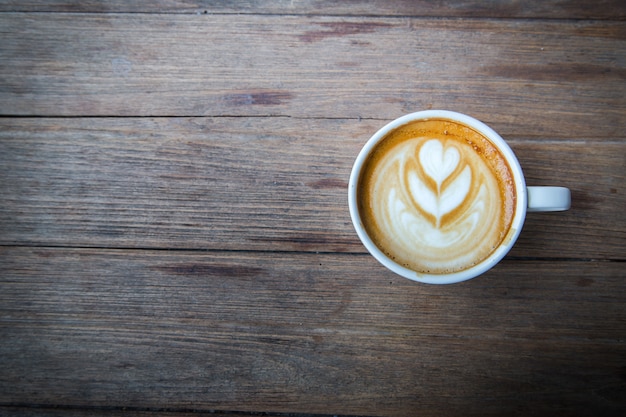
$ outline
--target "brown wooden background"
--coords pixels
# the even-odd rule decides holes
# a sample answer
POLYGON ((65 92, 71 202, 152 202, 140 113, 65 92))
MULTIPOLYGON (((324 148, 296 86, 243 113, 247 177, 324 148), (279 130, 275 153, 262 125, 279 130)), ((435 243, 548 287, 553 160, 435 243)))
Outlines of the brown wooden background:
POLYGON ((3 1, 0 5, 0 414, 24 416, 304 416, 363 415, 367 416, 626 415, 626 3, 620 0, 578 1, 175 1, 3 1), (572 189, 572 209, 565 213, 530 214, 515 248, 495 269, 472 281, 450 286, 420 285, 391 274, 366 253, 353 230, 347 208, 347 181, 354 158, 369 136, 389 120, 409 112, 433 108, 461 111, 485 121, 508 140, 520 159, 530 185, 564 185, 572 189))

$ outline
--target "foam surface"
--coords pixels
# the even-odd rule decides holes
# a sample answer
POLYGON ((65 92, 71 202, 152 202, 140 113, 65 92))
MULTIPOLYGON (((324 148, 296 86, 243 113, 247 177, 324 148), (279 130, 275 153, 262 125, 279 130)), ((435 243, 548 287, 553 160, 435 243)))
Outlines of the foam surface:
POLYGON ((417 272, 436 274, 464 270, 482 261, 500 244, 510 227, 515 199, 511 174, 505 159, 486 138, 467 127, 450 122, 438 120, 411 124, 398 129, 373 151, 361 177, 360 188, 360 213, 366 229, 378 247, 395 261, 417 272))

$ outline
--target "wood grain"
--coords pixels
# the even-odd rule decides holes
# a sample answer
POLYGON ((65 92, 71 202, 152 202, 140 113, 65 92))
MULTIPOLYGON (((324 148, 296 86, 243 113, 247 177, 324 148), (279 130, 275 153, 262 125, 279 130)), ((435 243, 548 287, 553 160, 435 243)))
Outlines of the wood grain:
POLYGON ((63 0, 49 0, 44 2, 33 0, 5 0, 0 3, 0 12, 13 12, 17 11, 38 12, 140 13, 194 13, 199 14, 242 13, 326 15, 391 16, 403 16, 507 18, 554 18, 623 20, 626 16, 626 7, 621 0, 599 0, 592 3, 580 0, 554 1, 529 0, 522 2, 511 0, 500 1, 494 0, 393 0, 376 0, 372 1, 356 0, 338 2, 327 0, 279 0, 220 1, 216 2, 197 0, 168 0, 150 1, 142 0, 130 2, 116 0, 104 2, 89 0, 78 2, 63 0))
POLYGON ((0 406, 0 415, 4 416, 19 417, 84 417, 87 415, 91 417, 331 417, 328 415, 320 415, 284 413, 254 412, 244 412, 212 410, 182 410, 169 408, 149 409, 138 409, 127 407, 61 407, 49 405, 33 405, 29 406, 23 405, 15 405, 13 406, 0 406))
MULTIPOLYGON (((347 183, 353 161, 368 137, 380 127, 381 122, 362 120, 271 118, 51 118, 0 119, 0 231, 0 244, 21 245, 106 247, 351 252, 364 252, 353 229, 347 206, 347 183)), ((560 185, 569 187, 573 194, 573 208, 565 213, 531 214, 511 256, 623 259, 626 234, 626 141, 591 140, 561 141, 508 138, 522 163, 529 185, 560 185)))
POLYGON ((0 0, 0 415, 122 417, 271 416, 275 417, 386 416, 626 416, 626 286, 626 134, 626 3, 618 0, 579 1, 378 0, 218 1, 190 0, 124 1, 0 0), (519 157, 529 185, 563 185, 573 190, 571 211, 529 215, 517 244, 501 263, 481 277, 453 286, 421 285, 393 275, 367 254, 354 233, 347 210, 347 180, 354 159, 365 141, 386 122, 406 113, 433 107, 465 112, 486 122, 507 139, 519 157))
POLYGON ((490 415, 607 414, 624 409, 626 356, 623 264, 614 262, 504 262, 482 277, 463 284, 451 286, 416 285, 378 267, 370 256, 353 254, 314 254, 92 250, 0 248, 3 273, 0 283, 0 365, 3 370, 0 404, 14 403, 194 409, 226 408, 232 410, 406 416, 420 409, 420 415, 490 415))
POLYGON ((622 22, 428 19, 253 15, 47 14, 12 13, 0 15, 2 41, 0 48, 0 113, 7 115, 65 116, 272 116, 326 118, 367 118, 389 120, 408 112, 429 108, 442 108, 469 113, 486 122, 499 125, 503 134, 562 138, 621 137, 626 121, 626 32, 622 22))
POLYGON ((9 417, 83 417, 87 416, 94 417, 331 417, 331 415, 282 413, 260 412, 245 412, 213 410, 184 410, 168 408, 150 409, 137 409, 129 407, 121 407, 117 408, 111 407, 57 407, 50 405, 37 405, 25 406, 16 405, 14 406, 0 406, 0 415, 9 417))

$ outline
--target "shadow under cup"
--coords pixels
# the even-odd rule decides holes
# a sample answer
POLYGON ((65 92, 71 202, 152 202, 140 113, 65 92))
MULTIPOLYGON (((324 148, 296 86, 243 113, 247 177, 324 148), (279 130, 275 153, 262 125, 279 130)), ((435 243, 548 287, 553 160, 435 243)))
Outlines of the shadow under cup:
POLYGON ((512 150, 496 132, 483 123, 467 115, 443 110, 429 110, 406 115, 389 123, 373 135, 361 150, 354 164, 349 181, 349 209, 353 224, 361 241, 374 258, 390 270, 406 278, 423 283, 440 284, 456 283, 476 277, 496 265, 509 251, 519 236, 527 212, 528 194, 521 167, 512 150), (438 257, 448 258, 457 267, 451 268, 422 267, 438 257), (478 256, 461 255, 462 245, 483 245, 486 249, 478 256), (500 170, 492 167, 491 154, 496 154, 500 161, 499 166, 506 165, 506 178, 500 178, 500 170), (478 178, 485 179, 485 174, 479 170, 490 170, 492 179, 480 186, 475 185, 478 178), (485 201, 498 201, 500 205, 496 211, 482 211, 484 207, 496 207, 495 203, 484 204, 485 201), (509 190, 506 198, 502 197, 502 185, 505 181, 509 190), (446 246, 451 236, 458 241, 454 245, 446 246), (507 199, 508 208, 503 210, 507 199))

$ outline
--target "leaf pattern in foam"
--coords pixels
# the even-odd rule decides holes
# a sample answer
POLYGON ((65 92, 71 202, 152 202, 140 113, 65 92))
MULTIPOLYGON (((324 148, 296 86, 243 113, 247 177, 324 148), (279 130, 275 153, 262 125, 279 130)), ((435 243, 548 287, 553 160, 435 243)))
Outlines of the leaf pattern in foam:
POLYGON ((438 229, 441 224, 441 218, 455 209, 464 201, 470 190, 472 177, 470 167, 466 166, 444 190, 440 189, 443 183, 455 170, 460 162, 460 154, 456 148, 450 147, 444 151, 443 145, 437 140, 430 140, 421 147, 419 154, 419 159, 423 172, 436 182, 436 190, 432 190, 419 176, 416 172, 410 172, 408 176, 408 187, 414 201, 427 213, 431 214, 435 219, 435 224, 438 229))
POLYGON ((460 174, 440 193, 439 200, 439 215, 442 216, 452 211, 460 205, 466 198, 469 192, 471 184, 471 170, 469 166, 466 166, 460 174))
POLYGON ((440 190, 441 184, 454 172, 460 161, 460 155, 458 150, 454 147, 450 147, 444 151, 442 143, 438 140, 433 139, 426 142, 421 148, 419 154, 419 160, 422 167, 423 171, 435 181, 437 185, 437 189, 440 190))
POLYGON ((438 217, 438 196, 421 180, 416 172, 411 171, 408 176, 408 183, 411 196, 414 202, 416 202, 425 212, 430 214, 437 219, 438 217))

